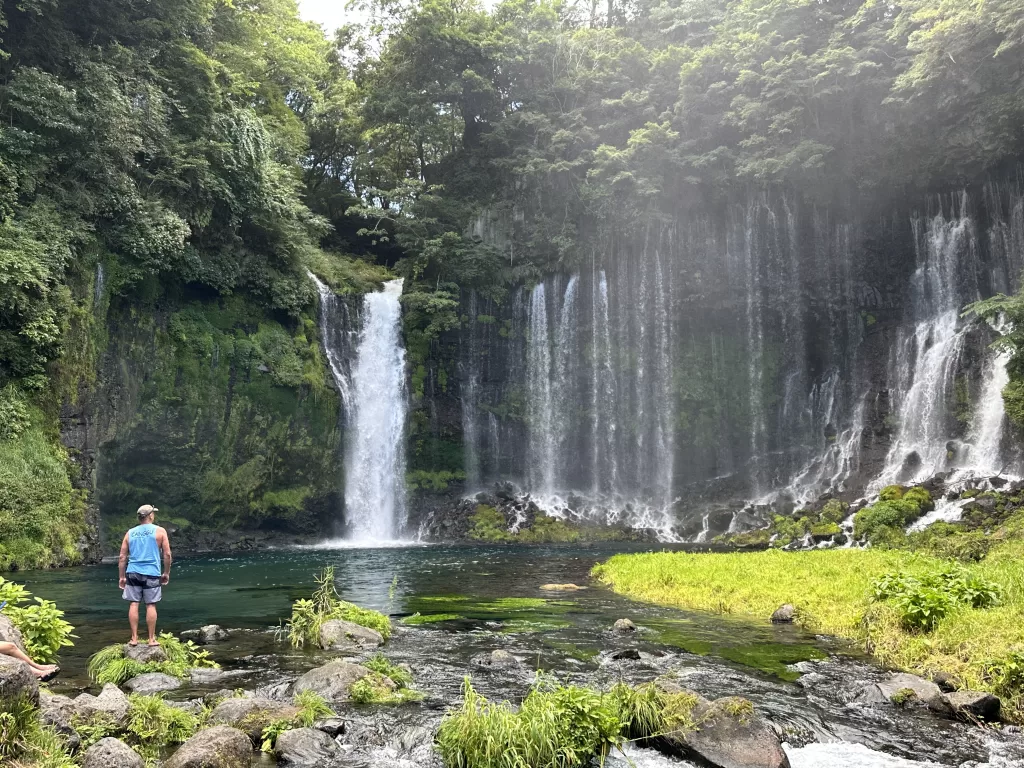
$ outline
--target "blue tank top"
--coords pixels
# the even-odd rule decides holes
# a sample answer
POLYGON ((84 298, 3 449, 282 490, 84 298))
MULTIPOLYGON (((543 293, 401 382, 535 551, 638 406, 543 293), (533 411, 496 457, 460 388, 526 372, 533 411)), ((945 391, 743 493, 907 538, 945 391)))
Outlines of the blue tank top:
POLYGON ((156 538, 157 525, 152 524, 143 524, 130 529, 128 533, 129 547, 129 560, 126 572, 149 576, 158 577, 162 575, 161 553, 156 538))

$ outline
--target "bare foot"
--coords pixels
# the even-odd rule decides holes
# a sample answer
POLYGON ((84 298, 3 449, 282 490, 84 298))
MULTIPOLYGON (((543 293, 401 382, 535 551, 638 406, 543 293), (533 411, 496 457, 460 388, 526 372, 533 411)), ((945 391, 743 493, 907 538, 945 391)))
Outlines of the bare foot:
POLYGON ((161 644, 155 639, 150 639, 147 644, 148 646, 153 647, 159 646, 161 644))

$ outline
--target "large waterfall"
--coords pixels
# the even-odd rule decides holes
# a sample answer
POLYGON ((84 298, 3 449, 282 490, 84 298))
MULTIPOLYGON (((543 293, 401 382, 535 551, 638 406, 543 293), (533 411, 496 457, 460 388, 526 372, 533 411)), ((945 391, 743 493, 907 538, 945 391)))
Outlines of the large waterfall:
POLYGON ((403 280, 385 282, 384 291, 364 295, 363 321, 352 369, 352 391, 345 466, 345 511, 349 538, 356 541, 389 541, 398 538, 405 521, 405 427, 407 411, 407 393, 405 379, 405 352, 402 345, 400 298, 403 280))
POLYGON ((310 274, 319 294, 319 325, 328 365, 341 397, 346 431, 344 458, 345 535, 351 541, 365 543, 395 540, 401 534, 405 519, 405 429, 407 410, 407 394, 405 378, 405 353, 402 345, 400 298, 403 280, 386 282, 383 291, 366 294, 363 299, 360 330, 355 332, 347 304, 319 279, 310 274))
POLYGON ((472 295, 468 326, 461 334, 460 392, 467 472, 475 490, 506 479, 518 484, 549 513, 652 528, 663 538, 709 537, 735 523, 736 503, 799 505, 832 491, 852 498, 888 483, 921 481, 937 473, 1019 473, 1018 456, 1007 450, 1000 392, 1007 380, 1006 356, 988 348, 997 335, 984 323, 960 315, 968 302, 1017 287, 1024 260, 1024 195, 1017 181, 909 204, 903 211, 865 214, 856 207, 830 211, 786 196, 757 193, 712 213, 655 219, 634 233, 608 232, 577 268, 547 277, 501 304, 472 295), (713 506, 728 499, 731 511, 713 506))

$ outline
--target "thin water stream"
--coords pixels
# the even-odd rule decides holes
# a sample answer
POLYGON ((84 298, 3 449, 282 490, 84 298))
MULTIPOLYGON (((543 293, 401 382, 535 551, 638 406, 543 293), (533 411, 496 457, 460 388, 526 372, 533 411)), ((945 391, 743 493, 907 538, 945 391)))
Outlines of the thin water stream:
MULTIPOLYGON (((907 766, 1020 765, 997 755, 1015 748, 1012 740, 925 714, 852 703, 854 692, 883 673, 849 648, 791 627, 737 618, 665 609, 633 602, 589 582, 591 565, 624 548, 622 544, 594 547, 417 547, 361 549, 302 549, 236 556, 204 557, 179 561, 161 607, 161 629, 180 631, 215 622, 232 630, 231 639, 208 647, 230 676, 207 686, 174 692, 181 699, 218 689, 272 687, 328 660, 329 652, 293 650, 276 630, 290 611, 290 602, 313 591, 313 575, 327 565, 335 566, 338 591, 348 600, 391 613, 397 630, 385 651, 393 660, 410 664, 425 701, 396 708, 345 710, 352 723, 352 765, 397 767, 438 765, 423 741, 412 751, 394 744, 395 734, 432 732, 448 707, 458 704, 466 674, 482 694, 495 699, 522 700, 537 668, 573 682, 602 687, 621 679, 637 683, 672 673, 704 696, 743 695, 786 733, 795 767, 892 768, 907 766), (498 648, 510 650, 523 664, 511 670, 479 669, 472 657, 498 648), (630 617, 642 628, 635 636, 610 633, 615 618, 630 617), (566 582, 588 586, 583 591, 562 593, 540 590, 541 584, 566 582), (447 620, 411 625, 402 620, 415 614, 447 620)), ((72 693, 87 687, 86 660, 96 649, 125 638, 124 606, 117 590, 114 564, 19 574, 36 595, 57 601, 78 628, 76 645, 62 656, 64 671, 53 686, 57 692, 72 693)), ((643 768, 684 765, 643 750, 630 750, 629 759, 643 768)))

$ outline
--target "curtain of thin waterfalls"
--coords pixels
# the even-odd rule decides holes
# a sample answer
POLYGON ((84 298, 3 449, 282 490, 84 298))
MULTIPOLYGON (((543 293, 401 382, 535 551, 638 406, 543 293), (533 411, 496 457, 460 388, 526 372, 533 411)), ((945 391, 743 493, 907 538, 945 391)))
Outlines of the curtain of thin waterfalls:
POLYGON ((352 387, 345 469, 346 480, 345 497, 346 519, 349 538, 356 541, 384 541, 397 539, 405 523, 405 426, 407 410, 407 396, 405 378, 405 354, 401 338, 401 313, 399 300, 402 289, 402 279, 386 282, 382 292, 366 294, 364 298, 363 321, 352 369, 352 387))
MULTIPOLYGON (((462 395, 460 399, 464 458, 464 470, 466 474, 466 488, 471 491, 479 490, 481 483, 481 433, 479 421, 479 396, 480 374, 477 362, 480 354, 478 335, 473 327, 463 338, 464 353, 459 364, 462 384, 462 395)), ((469 315, 474 324, 478 315, 477 296, 475 290, 470 290, 469 315)))
POLYGON ((890 397, 897 418, 897 430, 882 473, 875 483, 877 487, 894 482, 920 480, 946 468, 949 458, 949 404, 953 398, 954 374, 963 346, 966 324, 960 321, 960 312, 964 304, 979 297, 975 275, 978 259, 975 223, 971 217, 967 197, 964 192, 948 217, 941 211, 926 221, 916 217, 912 220, 917 266, 912 276, 910 297, 911 321, 901 332, 892 354, 890 397))

